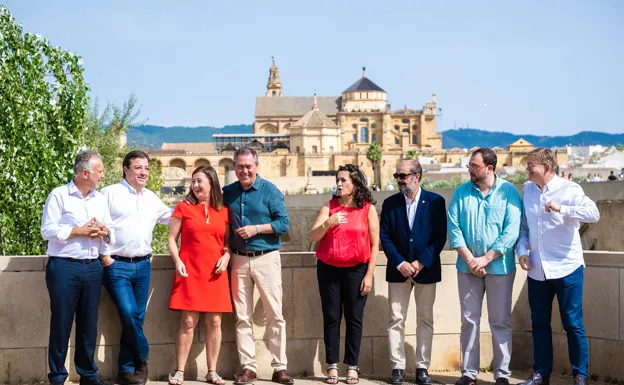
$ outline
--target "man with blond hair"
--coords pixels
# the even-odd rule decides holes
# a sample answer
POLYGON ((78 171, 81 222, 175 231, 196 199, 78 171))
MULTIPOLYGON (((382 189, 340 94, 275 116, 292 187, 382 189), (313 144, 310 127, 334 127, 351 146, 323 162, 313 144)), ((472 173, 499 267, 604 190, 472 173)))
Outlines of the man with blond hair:
POLYGON ((523 214, 517 251, 521 267, 528 272, 528 296, 531 311, 534 359, 533 374, 523 385, 548 385, 552 369, 553 353, 551 319, 553 297, 557 296, 563 326, 567 333, 569 357, 573 373, 575 385, 587 385, 589 356, 587 339, 584 327, 582 306, 584 261, 579 229, 581 222, 594 223, 599 220, 600 215, 595 203, 584 194, 583 190, 577 183, 558 177, 555 171, 557 167, 555 156, 551 150, 543 148, 535 148, 529 155, 526 169, 530 178, 523 191, 523 214))

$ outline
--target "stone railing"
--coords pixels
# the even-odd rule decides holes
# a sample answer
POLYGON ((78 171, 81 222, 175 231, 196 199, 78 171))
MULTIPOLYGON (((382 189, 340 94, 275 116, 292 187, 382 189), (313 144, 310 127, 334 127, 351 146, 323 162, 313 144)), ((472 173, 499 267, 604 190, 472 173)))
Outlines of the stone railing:
MULTIPOLYGON (((49 301, 45 283, 45 266, 47 258, 43 256, 22 256, 18 257, 0 257, 0 383, 14 383, 46 380, 49 322, 49 301)), ((624 380, 624 290, 624 252, 586 252, 585 294, 584 299, 585 321, 590 346, 590 373, 624 380)), ((284 300, 283 307, 288 329, 288 370, 298 376, 309 375, 322 376, 325 367, 320 302, 316 278, 315 257, 313 253, 282 253, 282 270, 284 300)), ((152 262, 152 279, 145 328, 145 332, 150 342, 150 378, 162 378, 175 367, 174 341, 180 314, 167 308, 174 273, 171 261, 168 256, 155 256, 152 262)), ((432 370, 457 370, 460 362, 460 313, 455 266, 456 252, 443 252, 442 282, 437 287, 432 365, 432 370)), ((388 318, 387 284, 385 280, 385 257, 381 254, 375 273, 374 285, 366 306, 360 363, 363 373, 384 378, 390 373, 386 330, 388 318)), ((512 323, 514 332, 512 362, 512 369, 526 370, 531 368, 532 359, 531 324, 527 298, 526 273, 519 269, 514 286, 512 323)), ((99 316, 97 361, 101 375, 105 380, 116 376, 120 328, 117 313, 107 293, 103 289, 99 316)), ((223 375, 230 377, 238 370, 233 314, 226 314, 223 320, 223 340, 218 370, 223 375)), ((254 328, 261 378, 270 377, 270 355, 263 339, 266 323, 262 306, 255 292, 254 328)), ((553 311, 554 371, 571 373, 568 363, 565 334, 556 306, 553 311)), ((200 321, 186 370, 187 378, 204 375, 206 371, 205 334, 200 321)), ((492 360, 491 336, 487 320, 487 310, 484 305, 481 323, 481 367, 488 367, 492 360)), ((415 323, 415 307, 412 303, 406 326, 408 371, 414 371, 415 323)), ((71 379, 77 379, 73 363, 73 347, 70 347, 67 363, 71 379)))

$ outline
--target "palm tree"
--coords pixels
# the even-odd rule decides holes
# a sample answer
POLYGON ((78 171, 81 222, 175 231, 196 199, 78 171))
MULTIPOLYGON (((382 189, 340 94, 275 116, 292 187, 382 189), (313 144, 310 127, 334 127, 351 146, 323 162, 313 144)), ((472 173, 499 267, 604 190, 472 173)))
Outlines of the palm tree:
POLYGON ((404 160, 410 160, 414 159, 417 160, 420 153, 418 150, 410 150, 406 152, 404 156, 404 160))
POLYGON ((370 144, 370 145, 366 153, 367 159, 371 161, 373 168, 374 178, 374 182, 378 187, 380 184, 378 176, 379 172, 378 168, 378 164, 381 159, 383 155, 383 151, 381 147, 375 142, 370 144))

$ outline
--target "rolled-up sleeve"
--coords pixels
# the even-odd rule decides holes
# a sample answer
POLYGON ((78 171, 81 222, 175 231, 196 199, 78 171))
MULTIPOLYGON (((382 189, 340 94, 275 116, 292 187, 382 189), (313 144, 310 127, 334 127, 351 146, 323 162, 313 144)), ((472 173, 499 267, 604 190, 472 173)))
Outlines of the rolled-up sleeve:
POLYGON ((505 217, 502 231, 491 246, 491 249, 503 254, 514 248, 518 239, 522 220, 522 205, 520 197, 514 186, 512 184, 505 188, 508 190, 506 194, 508 198, 506 204, 505 217))
POLYGON ((569 194, 573 195, 570 205, 561 205, 560 210, 560 214, 580 221, 586 223, 594 223, 598 222, 600 218, 600 214, 595 203, 590 198, 585 195, 583 190, 579 185, 575 185, 569 189, 569 194))
POLYGON ((272 189, 269 207, 271 219, 270 223, 276 235, 282 235, 288 232, 290 226, 290 222, 284 201, 284 198, 280 191, 276 188, 272 189))
POLYGON ((462 231, 460 227, 460 215, 459 198, 458 193, 459 189, 456 189, 449 206, 447 220, 447 231, 451 248, 455 249, 461 247, 466 247, 466 242, 463 235, 462 231))
POLYGON ((41 225, 41 234, 43 238, 48 241, 52 241, 64 244, 69 238, 71 234, 73 226, 60 224, 62 216, 62 209, 60 199, 53 191, 48 197, 44 206, 41 225))

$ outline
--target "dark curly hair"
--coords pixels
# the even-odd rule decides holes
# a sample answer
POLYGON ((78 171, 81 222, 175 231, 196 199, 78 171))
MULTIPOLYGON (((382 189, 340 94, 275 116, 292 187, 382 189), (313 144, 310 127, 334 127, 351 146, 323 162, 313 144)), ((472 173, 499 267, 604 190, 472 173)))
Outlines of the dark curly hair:
MULTIPOLYGON (((363 208, 365 202, 370 202, 373 206, 377 202, 373 199, 372 194, 367 182, 368 181, 366 175, 361 171, 357 165, 352 164, 340 165, 335 177, 337 178, 339 172, 344 171, 350 172, 348 173, 354 186, 353 193, 353 200, 358 208, 363 208)), ((331 197, 334 199, 339 199, 339 195, 335 194, 331 197)))

